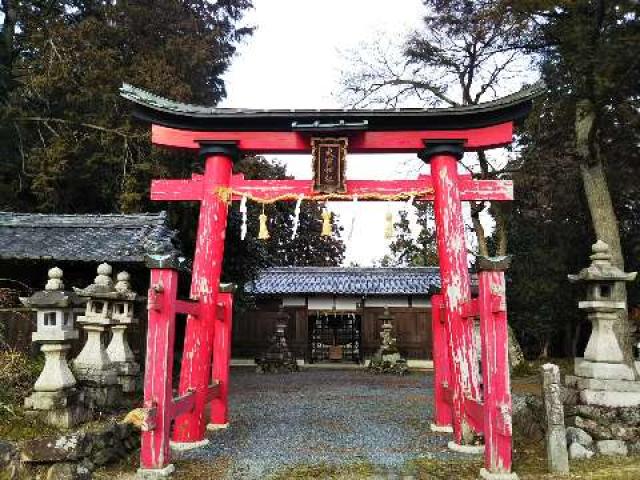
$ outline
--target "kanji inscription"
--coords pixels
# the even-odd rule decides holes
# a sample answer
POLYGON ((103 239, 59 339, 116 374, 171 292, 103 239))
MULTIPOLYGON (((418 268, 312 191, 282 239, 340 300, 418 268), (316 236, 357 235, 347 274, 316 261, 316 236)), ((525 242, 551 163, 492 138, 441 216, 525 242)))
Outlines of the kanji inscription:
POLYGON ((344 179, 346 155, 348 142, 347 138, 311 138, 314 179, 314 191, 321 193, 342 193, 346 192, 346 188, 344 179))

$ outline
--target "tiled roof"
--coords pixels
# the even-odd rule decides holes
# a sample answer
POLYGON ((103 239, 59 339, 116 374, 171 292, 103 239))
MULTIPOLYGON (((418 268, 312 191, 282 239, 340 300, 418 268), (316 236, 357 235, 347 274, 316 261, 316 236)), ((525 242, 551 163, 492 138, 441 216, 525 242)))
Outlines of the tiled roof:
POLYGON ((188 128, 192 130, 280 131, 293 131, 297 125, 317 122, 325 124, 335 124, 338 130, 342 120, 346 123, 361 123, 361 127, 374 131, 414 129, 427 129, 440 130, 447 129, 476 128, 524 118, 529 111, 533 100, 545 92, 545 84, 537 83, 505 97, 474 105, 463 105, 445 108, 383 108, 361 109, 350 108, 342 109, 263 109, 210 107, 183 103, 171 100, 128 84, 123 84, 120 91, 122 97, 134 103, 136 116, 152 123, 174 128, 188 128))
POLYGON ((124 215, 116 214, 90 214, 80 215, 34 214, 6 212, 0 212, 0 259, 20 259, 101 262, 143 262, 145 254, 179 252, 174 242, 176 233, 168 227, 166 212, 124 215))
POLYGON ((255 281, 245 285, 245 290, 249 293, 260 295, 304 294, 385 295, 409 295, 429 293, 439 290, 440 284, 439 268, 435 267, 388 267, 384 268, 334 267, 278 267, 262 270, 255 281))

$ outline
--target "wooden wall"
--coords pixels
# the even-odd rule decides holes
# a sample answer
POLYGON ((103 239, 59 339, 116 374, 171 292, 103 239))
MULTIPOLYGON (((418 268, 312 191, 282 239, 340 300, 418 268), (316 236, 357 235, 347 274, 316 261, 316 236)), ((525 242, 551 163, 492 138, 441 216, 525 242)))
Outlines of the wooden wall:
MULTIPOLYGON (((257 309, 236 314, 233 320, 233 333, 232 354, 233 358, 254 358, 265 350, 274 331, 280 299, 258 302, 257 309)), ((402 307, 390 309, 395 318, 393 322, 400 352, 409 359, 431 359, 431 310, 427 308, 412 308, 402 307)), ((297 357, 309 362, 308 339, 308 320, 306 307, 293 307, 284 309, 291 317, 287 331, 288 344, 297 357)), ((365 308, 362 320, 362 351, 364 358, 369 358, 379 346, 382 321, 378 317, 383 313, 383 308, 365 308)))

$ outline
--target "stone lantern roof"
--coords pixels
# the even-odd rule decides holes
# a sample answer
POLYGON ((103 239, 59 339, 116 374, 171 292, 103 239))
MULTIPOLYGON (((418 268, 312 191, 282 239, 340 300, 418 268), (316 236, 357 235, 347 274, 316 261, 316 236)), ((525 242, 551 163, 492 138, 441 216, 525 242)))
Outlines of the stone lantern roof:
POLYGON ((97 299, 135 301, 138 296, 135 292, 131 291, 129 281, 129 274, 125 272, 118 274, 117 283, 114 285, 111 275, 113 271, 112 267, 108 263, 103 263, 98 266, 97 273, 99 274, 94 278, 94 283, 83 289, 73 287, 76 294, 81 297, 89 297, 97 299))
POLYGON ((635 280, 638 272, 632 272, 628 273, 611 264, 611 256, 609 247, 605 242, 598 240, 592 247, 593 254, 590 257, 592 264, 583 269, 576 275, 568 275, 569 281, 573 283, 582 282, 600 282, 604 281, 611 282, 622 281, 629 282, 635 280))
POLYGON ((63 274, 62 270, 56 266, 48 271, 49 278, 44 290, 36 292, 29 297, 19 297, 22 304, 29 308, 37 309, 50 308, 68 308, 77 305, 85 304, 85 300, 81 298, 73 292, 64 290, 64 284, 62 280, 63 274))

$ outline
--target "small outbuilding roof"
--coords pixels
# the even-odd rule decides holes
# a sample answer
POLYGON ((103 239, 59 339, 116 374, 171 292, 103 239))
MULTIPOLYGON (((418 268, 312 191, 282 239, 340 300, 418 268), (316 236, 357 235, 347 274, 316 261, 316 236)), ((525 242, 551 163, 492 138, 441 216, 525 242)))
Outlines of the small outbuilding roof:
POLYGON ((362 295, 415 295, 433 293, 440 289, 440 275, 437 267, 328 267, 275 267, 262 270, 254 281, 245 285, 245 290, 249 293, 257 295, 302 295, 311 294, 362 295))
POLYGON ((40 214, 0 212, 0 259, 25 260, 48 260, 53 259, 58 261, 144 263, 146 254, 179 253, 175 243, 176 232, 169 228, 166 212, 134 214, 81 214, 77 215, 59 214, 40 214))

